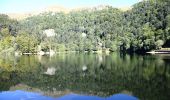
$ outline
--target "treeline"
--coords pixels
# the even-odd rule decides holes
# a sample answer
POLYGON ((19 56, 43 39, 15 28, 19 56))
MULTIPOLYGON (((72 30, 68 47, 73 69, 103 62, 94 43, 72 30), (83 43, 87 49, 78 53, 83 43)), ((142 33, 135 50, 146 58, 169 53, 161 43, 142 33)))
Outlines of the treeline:
POLYGON ((21 21, 17 21, 11 20, 5 15, 0 15, 0 49, 1 51, 6 49, 13 48, 13 50, 24 52, 37 52, 37 50, 49 51, 51 49, 57 51, 88 51, 107 50, 116 51, 141 52, 145 52, 154 49, 158 49, 164 46, 170 42, 170 0, 148 0, 135 4, 132 9, 124 12, 118 9, 107 6, 101 9, 100 8, 86 9, 79 11, 73 11, 69 13, 56 13, 52 12, 44 13, 34 16, 28 18, 21 21), (51 36, 46 36, 45 31, 50 29, 53 30, 55 35, 51 36))
POLYGON ((7 15, 1 14, 0 15, 0 49, 1 53, 12 51, 14 51, 13 45, 15 44, 14 41, 14 36, 18 35, 17 34, 17 30, 18 31, 16 28, 17 25, 18 27, 18 22, 15 20, 10 19, 7 15))

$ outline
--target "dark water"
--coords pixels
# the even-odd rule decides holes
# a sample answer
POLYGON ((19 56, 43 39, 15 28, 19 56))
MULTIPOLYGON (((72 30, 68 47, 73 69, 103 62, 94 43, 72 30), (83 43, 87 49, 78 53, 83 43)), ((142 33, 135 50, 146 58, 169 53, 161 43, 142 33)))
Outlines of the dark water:
POLYGON ((114 53, 109 55, 103 54, 104 55, 98 54, 59 54, 52 57, 46 56, 23 56, 17 57, 9 56, 0 58, 0 91, 25 90, 23 91, 36 92, 41 93, 47 96, 57 97, 72 93, 84 95, 106 97, 110 96, 114 94, 121 93, 131 95, 136 97, 142 100, 169 100, 170 96, 170 55, 146 55, 142 56, 138 55, 125 55, 118 53, 114 53))

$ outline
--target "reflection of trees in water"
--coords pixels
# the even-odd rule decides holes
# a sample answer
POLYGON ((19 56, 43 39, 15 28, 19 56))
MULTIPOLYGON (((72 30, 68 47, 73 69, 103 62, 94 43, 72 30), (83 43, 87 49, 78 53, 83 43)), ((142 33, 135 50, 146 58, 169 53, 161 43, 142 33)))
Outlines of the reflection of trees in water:
MULTIPOLYGON (((15 69, 10 71, 6 71, 1 72, 0 81, 1 81, 0 86, 0 90, 8 90, 10 86, 15 85, 19 83, 24 83, 31 87, 38 88, 44 91, 62 91, 69 90, 73 92, 87 94, 100 95, 102 96, 111 95, 115 93, 119 93, 123 91, 129 91, 134 95, 142 99, 149 100, 158 100, 160 99, 165 100, 169 97, 168 93, 170 92, 170 67, 169 69, 170 64, 166 61, 161 58, 153 56, 145 55, 147 56, 141 56, 135 55, 131 56, 127 55, 121 55, 121 57, 118 53, 114 53, 110 55, 84 54, 73 54, 57 55, 53 57, 49 60, 49 58, 45 56, 42 57, 40 62, 36 56, 23 56, 17 61, 17 65, 15 69), (55 74, 49 75, 43 74, 51 67, 55 68, 55 74), (84 71, 81 67, 86 66, 87 70, 84 71)), ((3 66, 4 63, 0 63, 0 66, 3 66)), ((11 65, 10 61, 8 65, 11 65)), ((4 68, 0 67, 2 69, 4 68)))

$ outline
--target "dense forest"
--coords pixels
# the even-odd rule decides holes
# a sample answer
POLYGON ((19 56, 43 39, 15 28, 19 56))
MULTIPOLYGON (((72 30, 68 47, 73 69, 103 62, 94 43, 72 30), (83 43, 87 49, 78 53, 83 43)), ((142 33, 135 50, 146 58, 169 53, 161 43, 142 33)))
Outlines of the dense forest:
POLYGON ((147 0, 133 5, 133 8, 127 11, 122 11, 116 8, 110 6, 106 6, 101 9, 99 7, 95 7, 90 9, 86 9, 78 11, 72 11, 68 13, 60 12, 57 13, 51 12, 42 13, 38 15, 29 17, 23 20, 18 21, 11 19, 6 15, 2 14, 0 16, 0 49, 1 53, 17 51, 22 53, 26 52, 30 52, 34 53, 40 51, 48 51, 51 49, 57 52, 66 51, 89 51, 108 50, 112 51, 135 52, 144 52, 155 49, 159 49, 162 47, 168 47, 170 43, 170 0, 147 0), (48 32, 54 33, 50 35, 46 34, 48 32))

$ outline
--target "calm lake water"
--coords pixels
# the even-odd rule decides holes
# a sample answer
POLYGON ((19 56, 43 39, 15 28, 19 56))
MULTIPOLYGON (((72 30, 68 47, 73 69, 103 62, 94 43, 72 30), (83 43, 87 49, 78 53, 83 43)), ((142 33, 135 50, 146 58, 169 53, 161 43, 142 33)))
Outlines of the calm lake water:
POLYGON ((136 97, 142 100, 169 100, 170 96, 170 55, 130 55, 126 54, 114 53, 108 55, 104 54, 100 54, 72 53, 66 54, 58 54, 52 57, 46 56, 29 56, 25 55, 17 57, 10 56, 0 58, 0 92, 6 91, 21 90, 32 92, 42 93, 47 96, 57 97, 72 93, 84 95, 106 97, 110 96, 114 94, 121 93, 131 95, 136 97))

